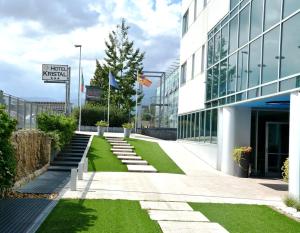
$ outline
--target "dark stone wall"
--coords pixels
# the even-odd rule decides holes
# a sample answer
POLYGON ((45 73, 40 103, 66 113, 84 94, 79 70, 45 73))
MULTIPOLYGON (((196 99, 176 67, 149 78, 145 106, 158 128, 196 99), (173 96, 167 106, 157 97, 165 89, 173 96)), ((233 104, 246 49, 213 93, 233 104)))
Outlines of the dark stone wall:
POLYGON ((152 137, 153 137, 165 140, 177 140, 177 129, 175 128, 143 128, 142 130, 142 134, 145 135, 152 137))

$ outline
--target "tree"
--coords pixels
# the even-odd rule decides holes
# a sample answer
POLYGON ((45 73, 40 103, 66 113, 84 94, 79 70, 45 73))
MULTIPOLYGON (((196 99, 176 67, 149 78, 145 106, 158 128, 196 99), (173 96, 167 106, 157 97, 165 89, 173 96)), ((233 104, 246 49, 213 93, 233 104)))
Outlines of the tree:
MULTIPOLYGON (((99 86, 103 91, 101 103, 103 105, 107 104, 108 92, 108 75, 109 71, 115 76, 119 85, 119 89, 111 89, 111 104, 116 107, 121 109, 129 115, 135 106, 135 99, 133 97, 136 93, 135 89, 136 75, 137 72, 141 73, 143 68, 143 61, 145 53, 140 51, 140 49, 134 49, 134 42, 129 40, 128 33, 130 27, 126 25, 126 22, 123 18, 121 24, 116 26, 116 30, 113 30, 109 35, 108 41, 105 41, 105 46, 106 44, 104 63, 102 64, 96 59, 96 68, 93 79, 91 81, 91 85, 99 86)), ((142 95, 140 91, 138 91, 138 102, 142 101, 142 95)))

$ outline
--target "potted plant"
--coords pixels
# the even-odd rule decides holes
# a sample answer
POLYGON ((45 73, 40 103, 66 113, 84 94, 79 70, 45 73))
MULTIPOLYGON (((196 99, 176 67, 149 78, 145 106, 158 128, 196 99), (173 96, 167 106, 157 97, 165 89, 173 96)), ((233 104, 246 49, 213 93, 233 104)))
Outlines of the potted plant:
POLYGON ((105 128, 109 126, 109 124, 105 121, 101 121, 103 120, 99 121, 96 123, 97 128, 98 136, 101 136, 101 138, 104 134, 105 128))
POLYGON ((250 155, 251 154, 252 148, 248 146, 249 147, 239 147, 234 149, 233 154, 233 160, 235 161, 234 166, 234 176, 243 177, 243 178, 247 178, 249 174, 250 155))
POLYGON ((131 132, 132 128, 133 128, 132 123, 124 123, 122 126, 124 130, 124 137, 126 138, 130 137, 131 132))

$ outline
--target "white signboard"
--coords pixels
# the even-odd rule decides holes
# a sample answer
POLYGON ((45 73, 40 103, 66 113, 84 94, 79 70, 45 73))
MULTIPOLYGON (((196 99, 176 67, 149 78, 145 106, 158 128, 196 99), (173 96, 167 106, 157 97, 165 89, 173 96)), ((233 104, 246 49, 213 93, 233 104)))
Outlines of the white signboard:
POLYGON ((68 67, 67 65, 61 65, 47 64, 43 64, 42 67, 42 80, 50 82, 60 82, 67 81, 69 80, 68 67))

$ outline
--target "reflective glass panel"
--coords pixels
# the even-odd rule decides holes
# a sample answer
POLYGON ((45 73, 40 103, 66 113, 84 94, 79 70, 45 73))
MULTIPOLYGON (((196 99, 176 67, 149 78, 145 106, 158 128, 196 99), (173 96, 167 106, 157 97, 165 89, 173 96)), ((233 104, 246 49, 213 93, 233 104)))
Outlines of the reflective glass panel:
POLYGON ((238 4, 240 0, 231 0, 230 3, 230 9, 232 9, 238 4))
POLYGON ((249 68, 248 72, 249 78, 249 86, 250 88, 258 85, 259 83, 260 76, 261 58, 261 39, 257 39, 257 40, 251 43, 250 46, 250 51, 249 68))
POLYGON ((248 50, 248 46, 245 47, 239 51, 238 60, 238 64, 237 81, 237 91, 243 90, 247 88, 248 64, 248 57, 249 55, 248 50))
POLYGON ((291 79, 285 80, 280 83, 280 91, 285 91, 300 87, 300 76, 298 76, 296 77, 291 79))
POLYGON ((295 74, 300 72, 300 66, 299 62, 300 58, 300 33, 298 32, 300 27, 300 13, 298 13, 298 14, 287 21, 283 23, 282 45, 281 69, 281 77, 284 77, 295 74))
POLYGON ((207 110, 206 113, 206 117, 205 130, 205 134, 206 142, 209 142, 210 140, 211 132, 210 128, 211 129, 210 125, 211 123, 211 110, 207 110))
POLYGON ((263 59, 262 70, 263 68, 262 79, 262 83, 264 83, 272 81, 277 79, 278 77, 278 69, 279 49, 279 27, 276 27, 276 28, 269 32, 264 36, 264 42, 263 59))
POLYGON ((213 63, 214 49, 214 43, 213 38, 209 40, 208 43, 208 49, 207 60, 207 64, 209 68, 213 63))
POLYGON ((263 10, 263 0, 253 0, 252 3, 251 21, 251 39, 252 39, 261 33, 262 33, 262 28, 263 10))
POLYGON ((281 8, 282 0, 266 0, 265 5, 265 25, 264 30, 266 30, 270 28, 272 26, 280 21, 281 17, 281 8))
POLYGON ((229 28, 228 24, 222 28, 221 33, 221 59, 227 56, 228 52, 228 45, 229 41, 228 28, 229 28))
POLYGON ((249 36, 249 11, 250 7, 249 5, 243 9, 240 13, 240 17, 239 28, 240 28, 239 33, 239 47, 243 46, 244 44, 248 42, 249 36))
POLYGON ((227 94, 231 94, 235 92, 235 84, 237 73, 236 74, 237 66, 236 68, 237 56, 235 52, 229 59, 228 67, 227 80, 227 94))
POLYGON ((277 83, 275 83, 270 85, 264 86, 262 88, 262 94, 260 95, 264 96, 262 95, 267 95, 272 94, 277 92, 277 83))
POLYGON ((229 50, 230 52, 228 53, 231 53, 237 49, 238 47, 238 37, 237 39, 238 31, 238 18, 237 16, 233 18, 230 22, 230 27, 229 32, 230 30, 230 41, 229 50))
POLYGON ((202 111, 200 114, 201 119, 200 120, 200 137, 202 141, 204 137, 205 125, 205 111, 202 111))
POLYGON ((227 59, 223 60, 220 64, 220 73, 219 90, 219 96, 223 96, 226 95, 226 83, 227 67, 227 59))
POLYGON ((210 100, 212 95, 211 91, 212 87, 212 69, 211 69, 207 71, 207 76, 206 91, 206 99, 209 100, 210 100))
POLYGON ((296 11, 300 9, 300 1, 298 0, 284 0, 284 17, 285 17, 296 11))
POLYGON ((221 44, 221 32, 219 32, 215 35, 215 39, 214 43, 215 41, 214 50, 215 50, 214 57, 214 63, 218 62, 220 58, 221 44))
POLYGON ((199 135, 200 132, 200 121, 199 116, 200 118, 200 113, 198 112, 196 113, 195 126, 195 137, 198 141, 200 134, 199 135))
POLYGON ((215 143, 217 142, 217 133, 218 117, 218 111, 217 109, 213 109, 212 112, 212 128, 211 130, 212 142, 215 143))
POLYGON ((212 94, 212 98, 217 98, 218 96, 218 87, 219 83, 218 85, 219 77, 219 64, 215 66, 214 65, 213 72, 213 81, 212 94))

